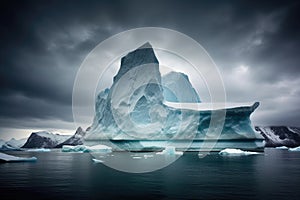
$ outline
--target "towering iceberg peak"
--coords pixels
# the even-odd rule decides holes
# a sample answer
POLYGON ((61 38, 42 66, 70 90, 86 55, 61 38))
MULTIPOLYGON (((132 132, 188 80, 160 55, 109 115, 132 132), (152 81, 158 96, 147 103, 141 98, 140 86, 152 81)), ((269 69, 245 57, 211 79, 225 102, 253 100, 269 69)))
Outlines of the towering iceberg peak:
POLYGON ((157 68, 159 63, 157 58, 156 57, 153 49, 150 43, 148 42, 144 44, 137 49, 129 53, 121 59, 121 65, 120 69, 117 74, 114 78, 114 82, 118 81, 123 75, 133 68, 139 66, 153 63, 157 64, 157 68))
MULTIPOLYGON (((144 122, 158 123, 158 118, 153 117, 164 112, 162 110, 163 100, 163 90, 161 86, 161 75, 159 69, 159 63, 156 57, 153 49, 150 43, 148 42, 123 57, 122 56, 120 69, 114 78, 112 87, 99 93, 96 100, 96 115, 93 124, 86 137, 86 139, 93 137, 93 133, 97 133, 101 132, 104 138, 111 138, 123 133, 124 130, 119 130, 125 127, 131 130, 131 124, 127 124, 127 122, 133 121, 133 123, 144 122), (140 116, 144 117, 142 120, 140 116)), ((133 133, 140 130, 132 130, 133 133)))
POLYGON ((138 48, 138 49, 151 48, 152 50, 152 45, 148 42, 144 43, 143 45, 138 48))
POLYGON ((172 102, 191 103, 201 103, 200 98, 197 93, 196 91, 191 84, 187 75, 183 73, 179 72, 172 71, 162 77, 162 81, 163 89, 164 100, 168 102, 172 102))

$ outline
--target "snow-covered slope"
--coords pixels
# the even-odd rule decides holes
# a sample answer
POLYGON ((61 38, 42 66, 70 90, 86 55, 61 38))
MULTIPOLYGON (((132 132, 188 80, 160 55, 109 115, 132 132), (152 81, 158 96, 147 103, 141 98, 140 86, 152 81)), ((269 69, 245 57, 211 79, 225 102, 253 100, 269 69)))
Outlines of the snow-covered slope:
POLYGON ((22 147, 23 148, 53 148, 55 147, 66 140, 71 136, 69 135, 62 135, 56 134, 46 131, 42 131, 38 132, 33 132, 30 136, 26 142, 22 147))
POLYGON ((258 126, 254 128, 265 138, 266 143, 266 147, 275 147, 282 146, 291 147, 295 147, 300 146, 300 128, 295 127, 279 126, 272 126, 264 127, 258 126))
POLYGON ((78 127, 78 128, 73 136, 72 136, 65 141, 57 145, 56 148, 62 148, 64 144, 65 145, 73 145, 71 146, 82 145, 83 143, 83 138, 85 135, 85 131, 80 127, 78 127))

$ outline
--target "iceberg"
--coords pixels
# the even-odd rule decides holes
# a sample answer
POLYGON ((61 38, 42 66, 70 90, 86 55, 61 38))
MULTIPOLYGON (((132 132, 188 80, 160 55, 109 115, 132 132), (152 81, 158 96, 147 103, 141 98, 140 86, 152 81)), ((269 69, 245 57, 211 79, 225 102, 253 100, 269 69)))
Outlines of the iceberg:
MULTIPOLYGON (((89 146, 98 144, 105 141, 112 146, 113 150, 136 151, 155 151, 163 149, 166 145, 164 141, 172 141, 167 146, 173 146, 178 150, 187 151, 197 151, 201 150, 206 151, 219 151, 225 148, 239 148, 245 150, 263 150, 264 146, 262 136, 254 130, 250 120, 250 116, 260 104, 257 102, 242 104, 226 104, 214 105, 201 102, 200 98, 190 82, 187 75, 177 72, 172 72, 162 77, 159 70, 159 62, 151 45, 147 43, 123 57, 122 56, 120 69, 114 78, 112 86, 102 91, 97 95, 95 105, 95 114, 93 122, 91 126, 87 131, 84 137, 84 144, 89 146), (226 111, 225 123, 220 136, 213 131, 209 134, 208 133, 213 112, 220 113, 226 111), (214 144, 213 150, 209 148, 207 144, 214 144)), ((213 130, 217 128, 213 126, 213 130)))
POLYGON ((96 163, 103 163, 105 161, 102 160, 93 158, 92 160, 96 163))
POLYGON ((183 155, 183 152, 179 151, 176 151, 176 150, 174 146, 168 146, 161 152, 155 153, 158 155, 183 155))
POLYGON ((27 139, 25 138, 17 140, 17 139, 12 138, 11 140, 5 142, 4 140, 0 140, 0 150, 3 151, 17 151, 21 150, 21 148, 25 143, 27 139))
POLYGON ((85 150, 85 146, 83 145, 72 146, 70 145, 63 145, 61 151, 64 152, 83 152, 85 150))
POLYGON ((96 145, 88 147, 87 145, 86 150, 85 152, 89 152, 102 153, 108 153, 112 152, 112 148, 108 146, 99 144, 100 145, 96 145))
POLYGON ((6 154, 0 152, 0 162, 27 162, 36 161, 37 159, 36 157, 32 157, 28 158, 24 157, 19 157, 6 154))
POLYGON ((26 151, 33 152, 51 152, 51 149, 42 148, 38 148, 36 149, 29 149, 26 151))
POLYGON ((285 146, 281 146, 277 147, 274 147, 277 149, 288 150, 289 148, 285 146))
POLYGON ((300 151, 300 145, 299 147, 291 148, 289 148, 289 151, 300 151))
POLYGON ((255 155, 259 154, 258 152, 254 152, 244 151, 240 149, 225 149, 219 152, 219 154, 223 156, 240 156, 255 155))
POLYGON ((134 156, 131 158, 136 159, 142 159, 142 157, 140 156, 134 156))
POLYGON ((102 153, 110 153, 112 150, 112 148, 108 146, 104 145, 97 145, 91 146, 79 145, 75 146, 67 145, 63 145, 62 150, 62 152, 76 152, 85 153, 89 152, 102 153))

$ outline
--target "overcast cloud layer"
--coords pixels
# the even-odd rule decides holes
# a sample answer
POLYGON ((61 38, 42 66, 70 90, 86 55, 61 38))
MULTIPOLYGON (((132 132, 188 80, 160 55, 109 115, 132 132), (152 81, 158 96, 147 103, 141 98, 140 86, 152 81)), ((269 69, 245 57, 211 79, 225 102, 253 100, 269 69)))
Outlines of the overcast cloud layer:
POLYGON ((261 105, 252 117, 254 125, 281 125, 300 126, 300 87, 300 58, 298 54, 300 49, 300 4, 295 1, 247 1, 71 1, 23 1, 17 2, 9 1, 1 4, 1 19, 0 84, 0 138, 21 137, 27 136, 33 130, 53 130, 73 133, 75 129, 72 116, 72 90, 74 79, 82 61, 97 44, 116 33, 134 28, 152 26, 170 28, 181 32, 191 37, 200 43, 208 52, 217 64, 223 77, 228 101, 239 102, 260 101, 261 105))

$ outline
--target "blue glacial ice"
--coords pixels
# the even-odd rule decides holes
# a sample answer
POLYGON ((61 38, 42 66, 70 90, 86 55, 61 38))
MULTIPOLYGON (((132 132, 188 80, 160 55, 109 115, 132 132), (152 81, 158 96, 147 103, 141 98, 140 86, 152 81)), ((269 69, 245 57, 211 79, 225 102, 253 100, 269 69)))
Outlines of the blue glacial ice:
POLYGON ((200 98, 196 91, 191 84, 187 75, 183 73, 179 72, 176 72, 172 71, 162 77, 163 94, 164 100, 164 101, 171 102, 193 103, 201 103, 200 98))

